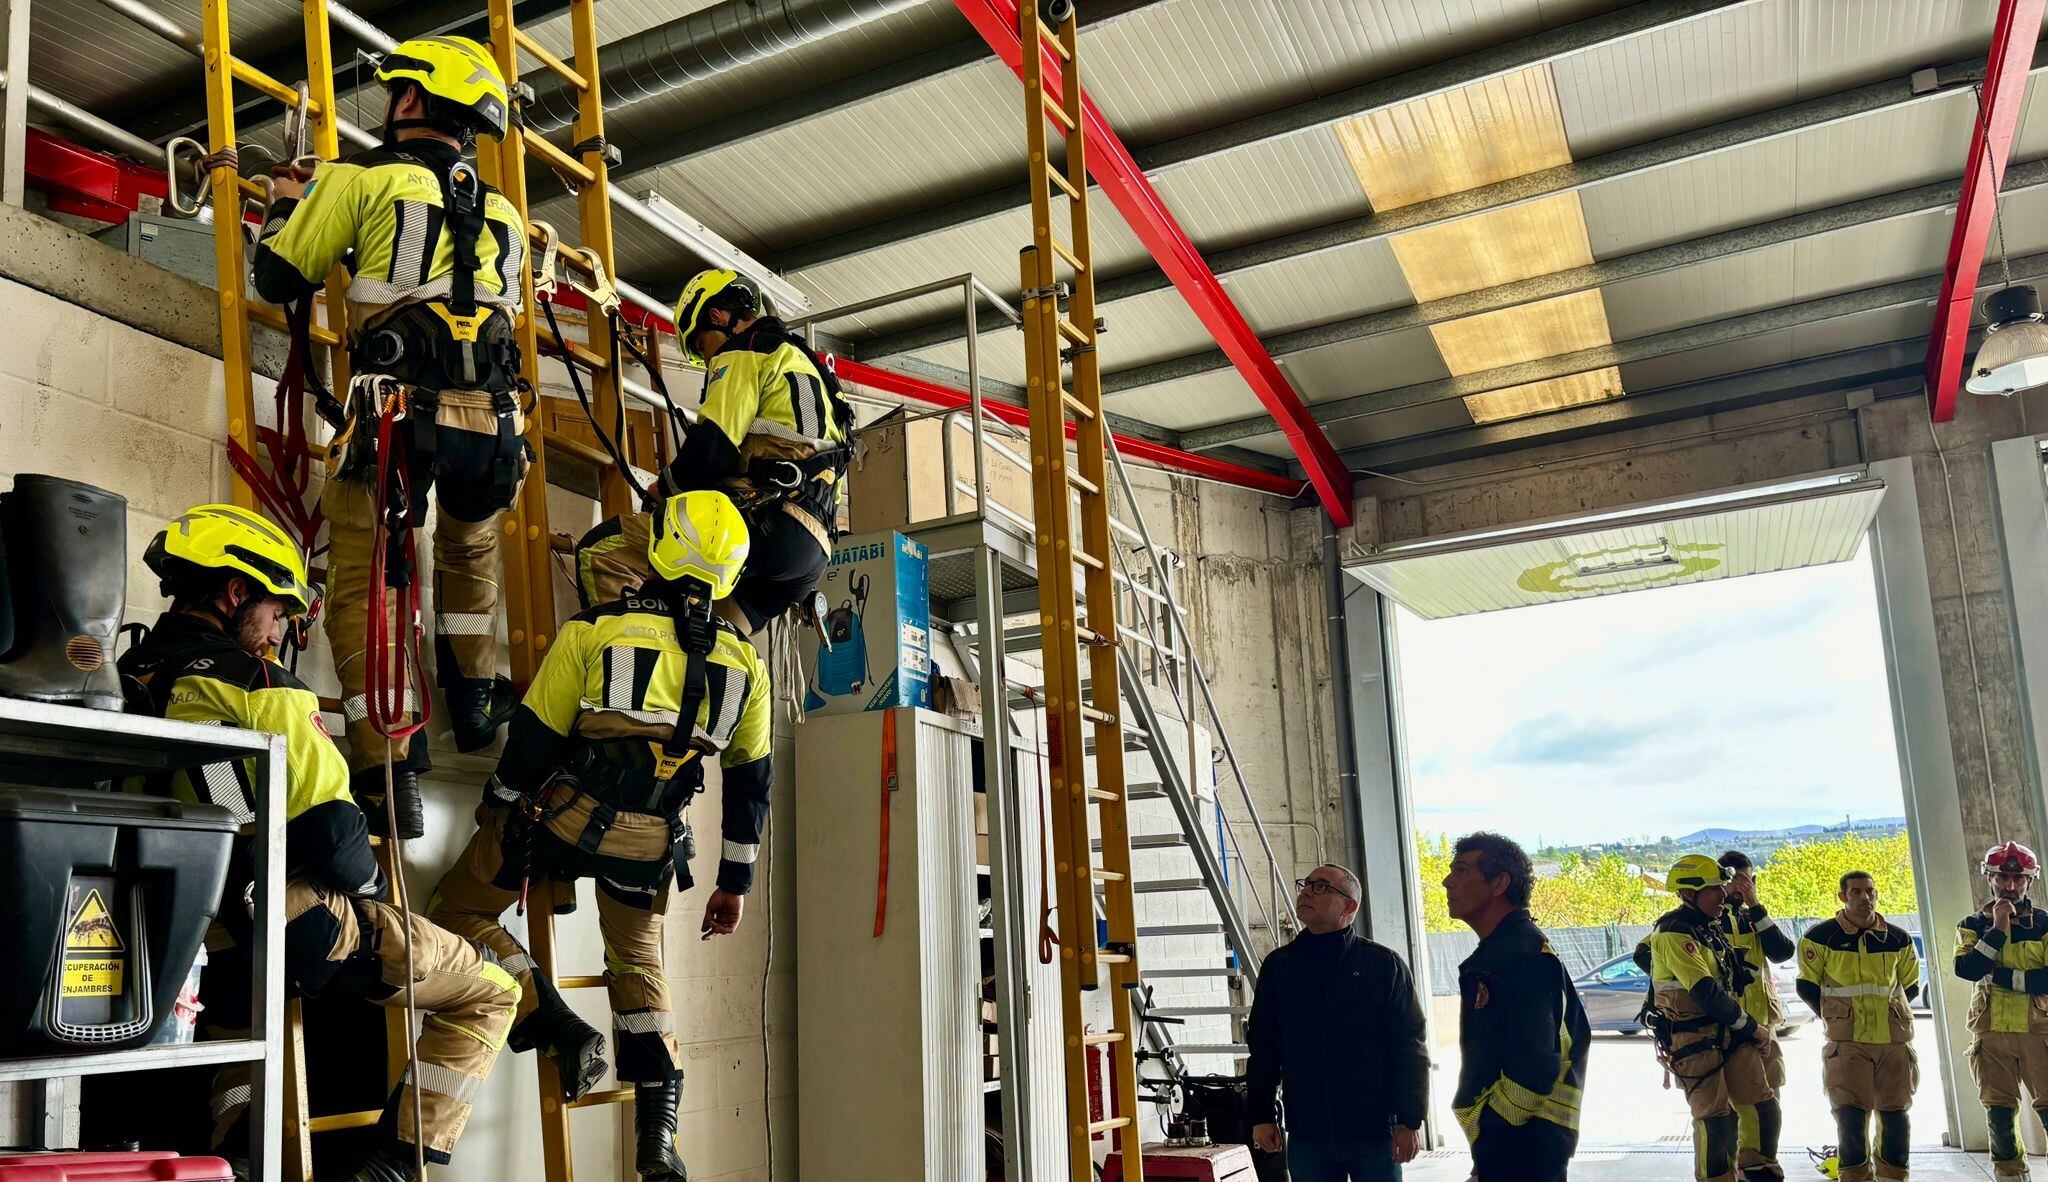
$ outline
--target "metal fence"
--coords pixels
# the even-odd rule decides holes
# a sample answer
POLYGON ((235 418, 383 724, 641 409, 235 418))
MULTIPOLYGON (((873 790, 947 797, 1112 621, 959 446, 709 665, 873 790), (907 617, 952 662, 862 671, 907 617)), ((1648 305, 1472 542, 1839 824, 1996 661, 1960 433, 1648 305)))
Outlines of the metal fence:
MULTIPOLYGON (((1612 925, 1603 927, 1545 928, 1546 934, 1563 964, 1575 978, 1615 957, 1631 952, 1651 930, 1650 925, 1612 925)), ((1478 937, 1469 930, 1430 933, 1426 936, 1432 996, 1455 996, 1458 992, 1458 966, 1478 945, 1478 937)), ((1886 921, 1918 935, 1922 930, 1916 913, 1886 915, 1886 921)), ((1778 921, 1795 940, 1819 919, 1802 917, 1778 921)))

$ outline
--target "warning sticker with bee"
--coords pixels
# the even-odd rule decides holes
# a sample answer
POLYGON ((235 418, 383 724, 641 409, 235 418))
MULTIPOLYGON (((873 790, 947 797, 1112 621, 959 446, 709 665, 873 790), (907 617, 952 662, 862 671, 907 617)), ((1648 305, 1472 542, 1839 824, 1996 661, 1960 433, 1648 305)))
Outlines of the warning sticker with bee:
POLYGON ((99 889, 73 887, 73 908, 66 929, 61 997, 113 997, 121 994, 125 967, 125 943, 99 889))

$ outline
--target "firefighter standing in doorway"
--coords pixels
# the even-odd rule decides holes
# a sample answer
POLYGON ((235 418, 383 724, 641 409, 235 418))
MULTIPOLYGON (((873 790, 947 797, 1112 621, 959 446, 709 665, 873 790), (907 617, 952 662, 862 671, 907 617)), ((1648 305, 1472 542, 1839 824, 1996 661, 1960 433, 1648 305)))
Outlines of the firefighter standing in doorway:
MULTIPOLYGON (((389 375, 405 390, 412 487, 411 525, 421 524, 430 485, 440 506, 433 544, 437 675, 459 749, 471 752, 489 744, 512 703, 509 683, 496 676, 495 616, 499 593, 498 514, 513 504, 526 466, 518 349, 513 334, 526 258, 526 228, 509 200, 482 183, 466 152, 478 135, 503 136, 509 119, 505 82, 490 54, 473 40, 450 36, 405 41, 383 57, 376 76, 390 90, 382 146, 318 168, 310 185, 297 176, 281 176, 252 263, 257 293, 274 304, 305 298, 318 288, 338 261, 353 256, 348 292, 353 373, 389 375)), ((371 724, 365 692, 368 611, 390 593, 369 586, 372 547, 377 533, 376 411, 352 398, 351 419, 330 449, 329 478, 320 502, 331 530, 326 628, 342 688, 352 783, 377 832, 383 828, 386 742, 371 724)), ((391 773, 400 837, 416 837, 424 829, 416 775, 429 766, 423 736, 416 736, 391 773)))
POLYGON ((730 593, 750 550, 745 523, 724 494, 699 490, 669 498, 650 546, 651 577, 621 598, 583 612, 561 627, 509 727, 505 748, 478 812, 480 828, 438 887, 429 911, 435 921, 490 948, 526 989, 510 1042, 516 1051, 538 1047, 557 1063, 568 1099, 574 1099, 603 1076, 603 1038, 572 1012, 499 918, 534 878, 562 882, 594 877, 620 1082, 636 1085, 637 1169, 645 1179, 678 1182, 687 1175, 674 1147, 683 1072, 663 958, 663 922, 672 890, 689 888, 694 836, 684 811, 704 783, 704 759, 716 755, 722 770, 721 857, 701 928, 705 939, 737 929, 766 823, 771 779, 769 685, 763 661, 733 627, 713 614, 713 603, 730 593))
MULTIPOLYGON (((753 544, 747 566, 731 596, 719 605, 721 616, 749 637, 810 594, 826 568, 853 423, 851 408, 829 368, 780 319, 767 315, 757 285, 729 270, 707 270, 689 281, 673 313, 685 361, 706 368, 706 388, 699 419, 660 479, 663 494, 710 488, 728 493, 744 511, 753 544)), ((576 543, 579 596, 585 608, 610 601, 645 576, 649 517, 632 514, 603 522, 576 543)))
MULTIPOLYGON (((1728 899, 1721 916, 1722 929, 1731 947, 1743 958, 1748 981, 1739 998, 1743 1010, 1764 1029, 1776 1031, 1784 1025, 1783 1008, 1769 964, 1792 961, 1797 951, 1794 941, 1779 928, 1758 899, 1753 861, 1743 852, 1732 850, 1724 852, 1717 862, 1729 872, 1728 899)), ((1758 1044, 1771 1097, 1753 1104, 1737 1104, 1738 1136, 1737 1165, 1743 1182, 1782 1182, 1785 1173, 1777 1160, 1783 1112, 1776 1093, 1785 1085, 1785 1070, 1781 1045, 1774 1039, 1758 1044)))
POLYGON ((1680 898, 1682 905, 1660 917, 1634 957, 1651 977, 1651 995, 1644 1014, 1667 1068, 1685 1092, 1694 1122, 1696 1182, 1735 1182, 1738 1133, 1737 1105, 1761 1105, 1772 1098, 1763 1047, 1775 1040, 1773 1032, 1745 1011, 1740 1001, 1748 982, 1744 958, 1728 941, 1721 918, 1729 893, 1730 871, 1705 854, 1680 857, 1667 877, 1667 886, 1680 898))
MULTIPOLYGON (((156 535, 143 557, 173 604, 119 663, 131 709, 167 718, 262 731, 285 737, 286 820, 283 825, 286 874, 283 964, 290 996, 354 996, 388 1008, 405 1008, 407 968, 413 969, 413 999, 424 1014, 411 1066, 389 1098, 367 1154, 343 1177, 346 1182, 407 1182, 417 1176, 415 1145, 429 1163, 447 1163, 505 1038, 522 991, 514 978, 461 937, 384 903, 385 880, 367 839, 364 814, 349 797, 346 764, 322 727, 316 695, 266 654, 278 648, 312 603, 300 550, 274 523, 233 505, 195 507, 156 535), (414 1089, 422 1109, 424 1141, 414 1125, 414 1089)), ((216 1037, 247 1037, 254 924, 243 898, 254 866, 244 845, 209 937, 201 1024, 216 1037)), ((146 791, 226 807, 246 825, 256 815, 249 768, 237 761, 151 777, 138 786, 146 791)), ((237 1063, 218 1072, 213 1089, 214 1145, 246 1144, 250 1065, 237 1063)))
POLYGON ((1919 1074, 1911 1042, 1913 1023, 1909 1005, 1918 992, 1919 960, 1910 934, 1891 924, 1876 910, 1877 886, 1869 873, 1854 870, 1840 877, 1838 897, 1844 906, 1834 917, 1810 928, 1799 942, 1799 996, 1821 1017, 1827 1042, 1823 1052, 1823 1082, 1838 1125, 1839 1177, 1845 1182, 1906 1179, 1910 1133, 1908 1111, 1919 1074), (1874 1156, 1869 1150, 1869 1124, 1873 1111, 1879 1123, 1879 1143, 1874 1156))
POLYGON ((2039 874, 2039 861, 2031 850, 2015 841, 1990 848, 1981 866, 1992 896, 1987 905, 1958 924, 1954 974, 1975 986, 1968 1022, 1973 1038, 1968 1057, 1988 1119, 1994 1176, 2007 1182, 2019 1182, 2029 1177, 2026 1154, 2014 1128, 2023 1085, 2037 1111, 2048 1117, 2048 1000, 2048 924, 2048 919, 2032 903, 2027 892, 2039 874))

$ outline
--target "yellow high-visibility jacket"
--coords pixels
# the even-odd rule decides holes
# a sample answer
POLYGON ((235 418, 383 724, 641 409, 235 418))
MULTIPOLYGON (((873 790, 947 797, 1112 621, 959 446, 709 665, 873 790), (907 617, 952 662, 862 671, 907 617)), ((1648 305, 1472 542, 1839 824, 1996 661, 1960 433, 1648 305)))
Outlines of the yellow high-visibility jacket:
POLYGON ((1919 960, 1909 933, 1876 917, 1871 927, 1857 929, 1840 915, 1811 927, 1800 942, 1799 994, 1821 1017, 1828 1040, 1878 1044, 1910 1042, 1913 1024, 1908 1004, 1918 993, 1919 960))

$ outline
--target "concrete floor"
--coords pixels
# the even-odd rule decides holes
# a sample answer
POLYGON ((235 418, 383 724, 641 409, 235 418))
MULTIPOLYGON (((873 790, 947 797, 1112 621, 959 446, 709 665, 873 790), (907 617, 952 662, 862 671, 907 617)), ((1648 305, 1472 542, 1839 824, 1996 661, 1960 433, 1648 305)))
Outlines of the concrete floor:
MULTIPOLYGON (((1570 1176, 1590 1182, 1688 1182, 1693 1177, 1689 1114, 1681 1092, 1664 1087, 1663 1075, 1647 1038, 1596 1034, 1588 1063, 1587 1104, 1583 1114, 1581 1147, 1570 1176)), ((1783 1042, 1788 1080, 1780 1095, 1785 1114, 1780 1160, 1792 1182, 1821 1178, 1809 1165, 1806 1147, 1833 1143, 1833 1125, 1820 1084, 1820 1054, 1824 1042, 1817 1028, 1808 1024, 1783 1042)), ((1924 1068, 1915 1099, 1911 1174, 1919 1182, 1979 1181, 1992 1178, 1988 1157, 1941 1147, 1944 1126, 1940 1082, 1933 1068, 1933 1035, 1924 1018, 1916 1031, 1924 1068)), ((1465 1147, 1460 1143, 1430 1153, 1404 1170, 1403 1182, 1464 1182, 1470 1166, 1465 1147)), ((1437 1081, 1453 1080, 1457 1069, 1455 1048, 1436 1048, 1437 1081)), ((2048 1176, 2048 1169, 2037 1169, 2037 1176, 2048 1176)))

